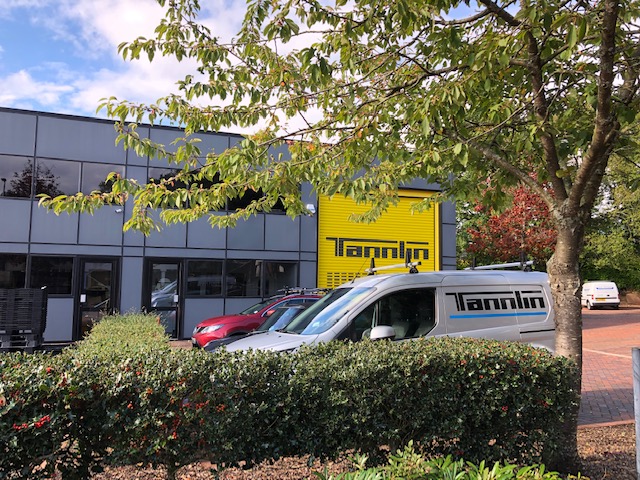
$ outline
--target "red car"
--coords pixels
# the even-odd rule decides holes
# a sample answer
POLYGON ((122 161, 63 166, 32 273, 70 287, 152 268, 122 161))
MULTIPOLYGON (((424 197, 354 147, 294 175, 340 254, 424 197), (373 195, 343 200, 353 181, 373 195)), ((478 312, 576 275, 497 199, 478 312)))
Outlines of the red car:
POLYGON ((261 302, 237 314, 224 315, 207 319, 198 324, 194 329, 191 339, 194 348, 203 348, 209 341, 236 335, 243 335, 259 327, 276 308, 280 307, 313 302, 322 296, 318 293, 297 293, 272 297, 261 302))

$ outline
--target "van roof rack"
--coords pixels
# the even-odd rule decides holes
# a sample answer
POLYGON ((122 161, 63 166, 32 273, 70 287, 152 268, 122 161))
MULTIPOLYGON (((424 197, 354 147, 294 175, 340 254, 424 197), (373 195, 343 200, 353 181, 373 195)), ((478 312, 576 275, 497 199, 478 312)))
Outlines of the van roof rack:
POLYGON ((488 270, 506 268, 513 268, 518 267, 524 271, 532 271, 532 267, 535 261, 529 260, 530 261, 513 262, 498 264, 487 265, 466 267, 464 270, 488 270))
POLYGON ((410 252, 407 252, 405 262, 397 264, 383 266, 379 267, 375 267, 375 259, 371 257, 370 267, 364 270, 369 275, 374 275, 378 271, 395 269, 402 268, 409 268, 409 273, 419 273, 416 267, 422 264, 420 261, 412 262, 410 252))

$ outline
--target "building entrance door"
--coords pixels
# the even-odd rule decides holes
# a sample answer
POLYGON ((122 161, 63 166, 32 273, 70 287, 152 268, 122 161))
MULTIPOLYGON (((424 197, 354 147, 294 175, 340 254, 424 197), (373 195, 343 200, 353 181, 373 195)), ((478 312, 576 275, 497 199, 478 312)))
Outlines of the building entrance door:
POLYGON ((149 259, 146 264, 145 306, 147 311, 157 313, 168 334, 173 338, 179 338, 179 326, 181 325, 180 296, 180 273, 182 268, 182 264, 180 260, 153 259, 149 259))
POLYGON ((94 324, 104 316, 113 313, 114 309, 118 304, 116 297, 119 291, 117 284, 117 271, 118 261, 114 259, 80 259, 79 294, 76 327, 76 339, 82 339, 90 330, 94 324))

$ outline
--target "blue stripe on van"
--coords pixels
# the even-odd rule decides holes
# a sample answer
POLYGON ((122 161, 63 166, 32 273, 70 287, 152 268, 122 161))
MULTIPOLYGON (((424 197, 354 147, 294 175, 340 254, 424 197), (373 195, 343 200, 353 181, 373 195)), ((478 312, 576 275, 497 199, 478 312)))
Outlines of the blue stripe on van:
POLYGON ((475 314, 455 315, 451 315, 450 318, 482 318, 503 317, 526 316, 536 316, 547 315, 547 312, 543 311, 541 312, 532 312, 510 313, 505 313, 483 314, 475 314))

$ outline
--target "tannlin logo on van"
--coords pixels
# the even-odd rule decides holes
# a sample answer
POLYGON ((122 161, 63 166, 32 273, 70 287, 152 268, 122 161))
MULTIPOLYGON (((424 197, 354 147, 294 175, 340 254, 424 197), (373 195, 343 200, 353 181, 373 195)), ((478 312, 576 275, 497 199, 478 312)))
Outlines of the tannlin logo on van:
POLYGON ((355 238, 335 237, 325 237, 325 239, 334 242, 335 257, 368 258, 405 258, 408 252, 413 260, 429 260, 429 249, 425 246, 429 245, 429 242, 415 242, 391 240, 355 238))
POLYGON ((473 292, 462 292, 446 293, 447 296, 453 296, 456 304, 456 308, 458 312, 475 312, 472 314, 467 314, 451 315, 451 318, 462 318, 508 316, 524 316, 547 315, 545 300, 541 290, 523 290, 521 291, 495 291, 473 292))

